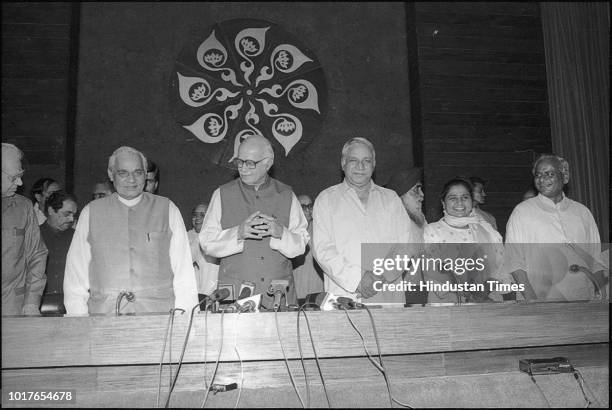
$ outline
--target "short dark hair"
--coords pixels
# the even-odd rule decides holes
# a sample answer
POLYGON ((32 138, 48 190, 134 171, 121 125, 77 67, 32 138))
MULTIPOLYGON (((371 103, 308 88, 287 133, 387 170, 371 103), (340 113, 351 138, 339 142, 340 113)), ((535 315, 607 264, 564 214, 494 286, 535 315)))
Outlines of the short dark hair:
POLYGON ((479 177, 475 176, 472 176, 468 178, 470 182, 474 187, 475 184, 479 184, 483 185, 483 188, 486 184, 486 181, 483 179, 479 177))
POLYGON ((39 178, 33 185, 31 189, 31 199, 34 204, 37 203, 36 194, 41 194, 53 183, 54 183, 58 182, 51 178, 39 178))
POLYGON ((456 185, 463 185, 469 192, 471 197, 473 197, 473 186, 469 179, 461 177, 456 177, 446 182, 440 194, 440 200, 444 201, 445 198, 451 188, 456 185))
POLYGON ((73 194, 62 191, 56 191, 50 195, 45 204, 45 208, 44 213, 48 216, 48 208, 50 207, 55 211, 53 212, 58 212, 63 206, 64 201, 68 200, 72 201, 76 204, 77 202, 76 198, 73 194))
POLYGON ((159 169, 156 163, 150 160, 149 160, 147 164, 147 175, 148 173, 152 173, 154 174, 154 178, 157 182, 159 179, 159 169))

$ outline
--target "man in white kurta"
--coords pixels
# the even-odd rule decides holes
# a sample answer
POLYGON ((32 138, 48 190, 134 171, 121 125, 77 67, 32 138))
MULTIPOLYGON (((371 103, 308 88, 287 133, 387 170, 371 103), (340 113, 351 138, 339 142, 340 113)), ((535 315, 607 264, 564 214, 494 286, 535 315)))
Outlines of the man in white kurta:
MULTIPOLYGON (((362 267, 361 245, 365 243, 410 243, 410 221, 399 197, 394 191, 379 186, 373 182, 371 178, 375 165, 375 153, 372 144, 364 138, 353 138, 343 145, 341 165, 345 175, 344 181, 321 192, 315 202, 313 213, 313 241, 314 255, 325 274, 324 283, 326 291, 338 296, 346 296, 359 300, 381 302, 404 303, 404 291, 385 292, 380 294, 373 289, 373 282, 389 280, 373 274, 367 265, 362 267)), ((391 256, 385 253, 379 257, 391 256)))
POLYGON ((117 299, 121 292, 131 292, 134 300, 123 298, 120 307, 122 313, 167 312, 174 307, 188 311, 198 304, 196 284, 187 235, 182 217, 177 207, 166 198, 143 192, 146 172, 146 159, 142 153, 130 147, 119 147, 109 159, 108 174, 117 191, 110 196, 92 201, 82 210, 67 257, 64 284, 65 303, 67 315, 85 315, 93 313, 114 314, 117 299))
POLYGON ((569 182, 569 166, 563 158, 546 155, 536 160, 533 170, 535 185, 539 193, 536 197, 525 200, 515 207, 509 219, 506 230, 506 248, 507 262, 506 271, 511 272, 516 282, 524 284, 526 288, 522 295, 528 300, 581 300, 592 299, 595 295, 596 286, 588 276, 580 272, 571 271, 570 266, 577 265, 589 269, 600 286, 605 286, 608 280, 605 276, 605 267, 599 262, 601 251, 600 238, 596 223, 590 211, 583 205, 566 197, 562 187, 569 182))
POLYGON ((192 224, 193 228, 187 232, 192 256, 193 264, 195 272, 198 291, 199 295, 211 295, 217 287, 219 264, 218 260, 205 254, 200 246, 199 237, 203 222, 205 216, 208 208, 208 204, 199 204, 192 210, 192 224))

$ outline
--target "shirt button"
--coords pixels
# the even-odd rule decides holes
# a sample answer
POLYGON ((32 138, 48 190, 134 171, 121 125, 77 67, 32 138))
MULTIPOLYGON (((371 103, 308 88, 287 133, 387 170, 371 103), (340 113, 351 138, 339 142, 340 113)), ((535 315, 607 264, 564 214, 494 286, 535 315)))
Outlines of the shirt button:
POLYGON ((260 279, 263 283, 265 279, 263 277, 260 279))
POLYGON ((260 256, 260 260, 264 260, 264 256, 260 256))

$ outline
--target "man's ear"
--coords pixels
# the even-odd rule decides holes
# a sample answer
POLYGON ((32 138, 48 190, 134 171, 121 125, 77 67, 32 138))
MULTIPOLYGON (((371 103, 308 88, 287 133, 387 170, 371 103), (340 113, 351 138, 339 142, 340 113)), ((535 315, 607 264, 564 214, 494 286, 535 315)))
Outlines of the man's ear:
POLYGON ((562 173, 563 179, 563 183, 564 185, 568 184, 570 178, 569 173, 562 173))
POLYGON ((113 178, 113 174, 110 169, 107 169, 107 174, 111 182, 114 182, 113 178))

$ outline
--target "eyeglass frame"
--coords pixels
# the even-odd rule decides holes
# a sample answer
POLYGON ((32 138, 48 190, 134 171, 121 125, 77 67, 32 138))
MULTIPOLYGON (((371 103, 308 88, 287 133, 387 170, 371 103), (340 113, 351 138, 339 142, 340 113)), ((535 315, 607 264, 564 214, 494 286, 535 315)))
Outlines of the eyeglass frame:
POLYGON ((303 208, 301 209, 307 209, 312 211, 314 204, 312 203, 308 204, 301 204, 299 205, 303 208))
POLYGON ((9 174, 9 173, 4 170, 1 171, 10 178, 11 182, 11 183, 15 183, 17 180, 18 179, 22 179, 25 173, 25 170, 20 171, 18 174, 14 175, 9 174))
POLYGON ((239 169, 243 166, 246 165, 247 169, 255 169, 259 163, 271 157, 267 156, 258 161, 247 160, 243 160, 239 158, 234 158, 233 162, 237 169, 239 169), (252 166, 250 165, 248 164, 252 164, 252 166))
POLYGON ((114 172, 119 178, 123 180, 129 178, 130 175, 136 178, 141 178, 145 176, 146 172, 142 169, 137 169, 131 172, 130 172, 126 170, 115 170, 114 172))

